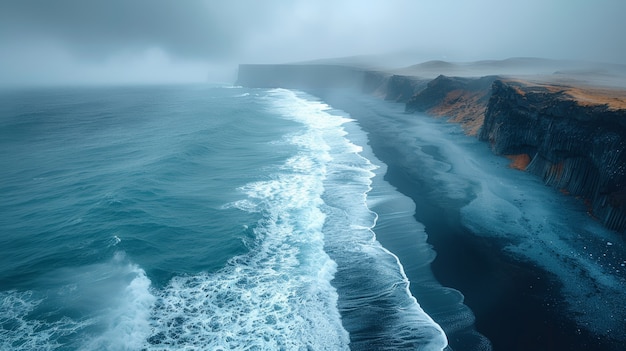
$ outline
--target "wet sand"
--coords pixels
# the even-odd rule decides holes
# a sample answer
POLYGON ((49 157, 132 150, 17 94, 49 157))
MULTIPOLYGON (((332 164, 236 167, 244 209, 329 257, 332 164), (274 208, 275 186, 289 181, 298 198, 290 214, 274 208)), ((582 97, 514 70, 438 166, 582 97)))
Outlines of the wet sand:
MULTIPOLYGON (((401 192, 409 196, 418 204, 415 218, 426 226, 426 230, 437 255, 431 267, 436 278, 442 285, 458 289, 465 297, 465 303, 473 312, 476 318, 475 327, 478 332, 486 336, 491 342, 494 350, 612 350, 611 346, 585 331, 578 328, 574 322, 567 318, 557 280, 548 273, 527 263, 514 260, 502 252, 505 243, 476 236, 459 223, 458 208, 441 208, 436 200, 420 194, 437 192, 428 192, 429 184, 421 184, 407 177, 405 172, 398 172, 399 166, 389 167, 386 179, 401 192)), ((465 333, 448 333, 450 345, 455 350, 472 350, 472 340, 465 333)), ((429 304, 421 304, 425 311, 430 312, 429 304)), ((420 296, 420 291, 413 291, 420 302, 420 296)), ((442 325, 445 331, 448 326, 442 325)), ((375 150, 378 145, 372 145, 375 150)))

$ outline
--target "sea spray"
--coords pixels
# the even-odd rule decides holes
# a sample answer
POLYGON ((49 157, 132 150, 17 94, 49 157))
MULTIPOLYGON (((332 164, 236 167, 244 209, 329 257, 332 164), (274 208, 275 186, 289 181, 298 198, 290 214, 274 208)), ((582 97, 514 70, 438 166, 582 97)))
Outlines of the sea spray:
POLYGON ((45 293, 30 290, 23 292, 13 291, 3 292, 0 296, 2 302, 0 350, 46 350, 69 349, 100 350, 136 350, 141 346, 150 333, 149 324, 150 312, 156 299, 150 292, 150 282, 143 270, 128 261, 123 253, 118 252, 113 259, 105 263, 86 266, 73 269, 63 269, 51 272, 41 279, 40 284, 51 286, 45 293))
MULTIPOLYGON (((379 167, 363 155, 375 159, 370 150, 366 151, 367 139, 351 116, 305 94, 281 91, 296 102, 282 107, 283 113, 291 118, 303 119, 305 123, 325 126, 315 145, 330 145, 326 167, 327 175, 324 181, 323 210, 326 215, 324 227, 325 249, 338 266, 333 284, 339 293, 338 303, 344 326, 350 332, 351 350, 377 349, 382 350, 443 350, 447 344, 446 337, 441 329, 421 308, 409 290, 409 282, 397 257, 376 240, 376 226, 378 215, 368 208, 368 195, 372 189, 372 181, 379 167)), ((393 199, 396 193, 388 192, 381 201, 393 199)), ((427 263, 432 256, 428 254, 422 259, 427 263)))
MULTIPOLYGON (((324 236, 322 232, 325 216, 320 209, 327 163, 331 160, 328 153, 329 147, 319 135, 324 123, 305 124, 304 130, 286 137, 283 142, 298 146, 299 151, 271 173, 268 180, 252 182, 239 189, 247 197, 230 205, 246 212, 260 213, 263 217, 253 227, 254 238, 248 242, 250 253, 234 257, 224 269, 216 273, 176 278, 163 290, 154 313, 153 329, 156 333, 149 338, 150 347, 177 349, 181 347, 224 349, 230 348, 267 350, 308 348, 322 350, 335 350, 348 349, 348 335, 343 328, 337 308, 337 293, 330 283, 337 266, 324 251, 324 236)), ((298 111, 299 115, 310 111, 298 111)))

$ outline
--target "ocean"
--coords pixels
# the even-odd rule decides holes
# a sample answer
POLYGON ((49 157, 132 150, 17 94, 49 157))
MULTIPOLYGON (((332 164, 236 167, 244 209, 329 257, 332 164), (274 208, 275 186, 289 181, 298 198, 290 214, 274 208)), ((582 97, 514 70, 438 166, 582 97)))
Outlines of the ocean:
POLYGON ((401 105, 350 92, 321 92, 311 95, 301 91, 201 84, 197 85, 47 88, 0 90, 0 350, 509 350, 620 350, 625 340, 626 251, 623 236, 605 229, 587 213, 583 202, 547 187, 535 176, 508 168, 508 160, 493 155, 486 144, 464 135, 459 126, 423 115, 405 114, 401 105))
MULTIPOLYGON (((409 283, 399 259, 376 240, 377 214, 370 207, 373 178, 380 177, 381 164, 367 147, 367 137, 350 116, 303 92, 206 85, 175 86, 47 88, 1 92, 0 106, 0 350, 291 350, 404 349, 441 350, 448 343, 442 329, 425 313, 408 289, 409 283)), ((403 197, 390 187, 377 195, 376 201, 403 197)), ((415 237, 426 236, 413 220, 415 237)))

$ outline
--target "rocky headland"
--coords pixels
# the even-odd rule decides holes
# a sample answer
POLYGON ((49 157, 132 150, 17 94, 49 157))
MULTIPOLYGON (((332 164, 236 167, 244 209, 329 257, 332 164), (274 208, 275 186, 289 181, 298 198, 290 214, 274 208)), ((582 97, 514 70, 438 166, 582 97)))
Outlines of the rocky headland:
POLYGON ((439 76, 430 82, 425 89, 415 94, 405 105, 408 112, 425 112, 431 115, 449 117, 450 121, 460 123, 467 133, 489 143, 494 153, 506 156, 512 160, 512 167, 530 172, 542 178, 546 184, 554 187, 566 194, 578 197, 588 205, 588 213, 611 229, 622 232, 626 230, 626 102, 626 90, 588 86, 583 84, 577 86, 553 82, 544 77, 540 80, 493 76, 470 78, 439 76))
POLYGON ((515 79, 501 79, 495 81, 491 88, 491 95, 478 138, 490 143, 492 149, 496 154, 508 156, 517 162, 516 166, 542 178, 545 183, 573 196, 579 197, 587 203, 589 215, 594 216, 609 228, 623 232, 626 228, 626 91, 579 87, 548 83, 524 81, 515 79))

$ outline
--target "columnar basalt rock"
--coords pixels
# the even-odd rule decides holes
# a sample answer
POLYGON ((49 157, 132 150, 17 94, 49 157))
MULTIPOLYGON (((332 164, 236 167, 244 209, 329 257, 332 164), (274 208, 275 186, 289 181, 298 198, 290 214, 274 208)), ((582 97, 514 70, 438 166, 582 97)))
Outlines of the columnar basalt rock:
POLYGON ((495 80, 492 89, 492 93, 485 116, 484 124, 479 135, 479 139, 489 142, 493 151, 501 155, 528 155, 531 160, 526 169, 542 178, 547 184, 584 199, 589 207, 589 213, 599 219, 609 228, 620 231, 626 231, 626 109, 605 104, 583 102, 570 94, 570 87, 538 85, 529 85, 513 80, 495 80))

